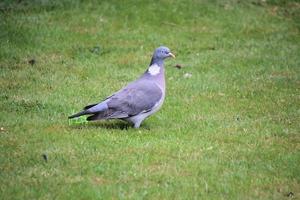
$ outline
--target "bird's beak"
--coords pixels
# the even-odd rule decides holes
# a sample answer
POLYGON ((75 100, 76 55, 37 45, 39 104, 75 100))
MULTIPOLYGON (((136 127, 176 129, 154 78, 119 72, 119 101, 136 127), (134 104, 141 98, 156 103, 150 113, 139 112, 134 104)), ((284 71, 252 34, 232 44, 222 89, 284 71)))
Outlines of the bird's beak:
POLYGON ((169 56, 175 58, 175 55, 170 52, 169 51, 169 56))

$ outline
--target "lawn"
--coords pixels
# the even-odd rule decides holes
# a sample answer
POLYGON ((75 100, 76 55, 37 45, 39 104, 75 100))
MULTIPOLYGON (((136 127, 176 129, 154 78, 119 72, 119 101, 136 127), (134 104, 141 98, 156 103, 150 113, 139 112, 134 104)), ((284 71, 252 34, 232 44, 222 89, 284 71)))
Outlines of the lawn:
POLYGON ((237 0, 141 1, 19 0, 1 0, 0 5, 0 108, 0 199, 300 199, 300 2, 279 0, 237 0), (97 102, 134 80, 145 71, 150 61, 153 50, 160 45, 167 45, 178 58, 166 61, 167 93, 165 103, 160 111, 145 121, 138 130, 124 122, 115 120, 90 123, 68 121, 67 117, 88 104, 97 102), (183 69, 174 68, 179 64, 183 69))

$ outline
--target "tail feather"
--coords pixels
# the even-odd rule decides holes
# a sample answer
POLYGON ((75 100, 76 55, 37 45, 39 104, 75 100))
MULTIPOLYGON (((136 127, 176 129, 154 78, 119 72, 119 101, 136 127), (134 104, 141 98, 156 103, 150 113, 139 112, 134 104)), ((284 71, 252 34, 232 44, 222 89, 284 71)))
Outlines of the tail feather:
POLYGON ((93 115, 92 115, 86 118, 87 121, 92 121, 96 120, 101 119, 101 118, 98 113, 93 115))
POLYGON ((89 121, 103 119, 123 118, 129 117, 127 116, 129 115, 121 111, 116 111, 113 109, 109 109, 109 108, 106 101, 105 101, 98 104, 94 104, 84 107, 84 110, 68 117, 70 119, 78 117, 84 115, 92 115, 86 118, 89 121))
POLYGON ((103 112, 94 113, 94 114, 88 117, 87 116, 87 121, 90 121, 104 119, 118 119, 127 118, 128 116, 129 115, 121 111, 115 111, 111 109, 110 109, 108 110, 107 110, 103 112))
POLYGON ((110 110, 107 110, 102 112, 92 113, 94 114, 86 118, 87 121, 92 121, 96 120, 107 119, 109 118, 109 114, 110 110))
POLYGON ((85 110, 86 110, 93 107, 97 105, 98 104, 90 104, 92 105, 88 105, 83 108, 85 110))
POLYGON ((84 115, 88 114, 89 113, 85 110, 82 111, 68 117, 70 119, 78 117, 84 115))
POLYGON ((75 114, 68 117, 70 119, 78 117, 82 115, 92 114, 96 114, 100 112, 104 111, 108 109, 108 104, 107 106, 106 102, 102 102, 98 104, 92 104, 85 107, 84 106, 84 110, 80 112, 75 114))

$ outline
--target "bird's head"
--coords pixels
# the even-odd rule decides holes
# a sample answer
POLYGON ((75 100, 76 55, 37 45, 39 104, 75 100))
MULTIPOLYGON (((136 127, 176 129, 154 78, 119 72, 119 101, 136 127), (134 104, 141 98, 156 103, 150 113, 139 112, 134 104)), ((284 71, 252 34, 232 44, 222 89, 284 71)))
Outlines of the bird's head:
POLYGON ((175 55, 170 52, 169 48, 164 46, 162 46, 158 47, 154 52, 153 57, 155 60, 164 60, 166 58, 171 57, 175 58, 175 55))

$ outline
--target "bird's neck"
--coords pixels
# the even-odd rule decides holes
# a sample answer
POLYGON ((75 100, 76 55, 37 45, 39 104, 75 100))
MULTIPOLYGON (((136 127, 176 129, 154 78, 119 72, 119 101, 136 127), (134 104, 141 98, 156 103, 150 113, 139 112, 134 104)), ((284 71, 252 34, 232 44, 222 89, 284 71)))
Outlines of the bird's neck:
POLYGON ((155 77, 156 76, 160 76, 164 74, 164 65, 163 60, 160 62, 151 62, 149 67, 146 71, 145 74, 151 76, 155 77))
POLYGON ((152 57, 151 61, 149 66, 156 64, 159 66, 162 66, 163 68, 164 64, 164 60, 163 59, 159 59, 152 57))
POLYGON ((153 61, 153 58, 152 60, 149 67, 146 71, 142 77, 156 82, 160 85, 163 90, 165 90, 165 77, 164 68, 164 64, 163 60, 159 62, 153 61))

